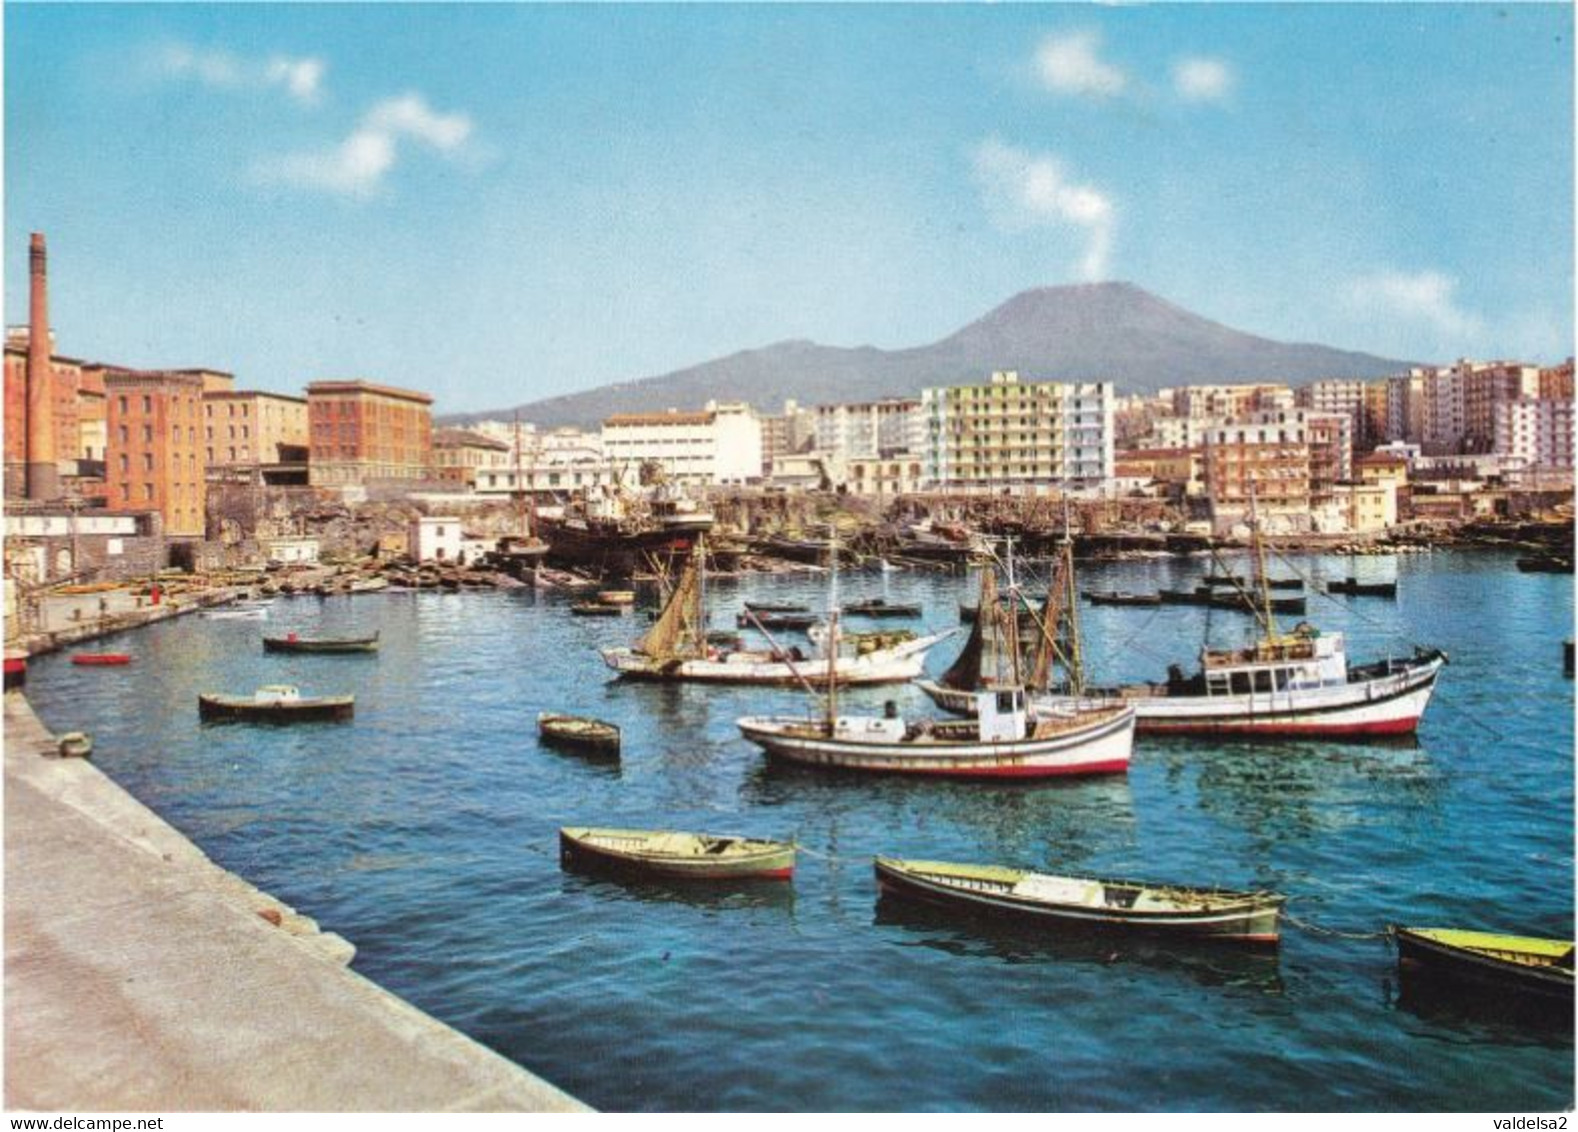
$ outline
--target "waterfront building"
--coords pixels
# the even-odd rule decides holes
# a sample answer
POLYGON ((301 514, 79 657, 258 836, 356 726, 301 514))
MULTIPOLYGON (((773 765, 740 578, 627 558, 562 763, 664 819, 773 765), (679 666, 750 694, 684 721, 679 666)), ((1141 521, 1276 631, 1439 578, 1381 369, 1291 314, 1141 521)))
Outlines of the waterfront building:
POLYGON ((701 484, 742 484, 759 480, 762 474, 762 432, 760 423, 748 404, 709 401, 704 410, 617 414, 606 419, 602 429, 602 450, 608 462, 634 465, 655 464, 673 481, 701 484))
POLYGON ((208 468, 226 478, 259 476, 264 468, 291 464, 305 470, 309 448, 309 408, 305 398, 267 392, 212 388, 212 382, 205 380, 203 399, 203 427, 204 457, 208 468))
POLYGON ((843 485, 850 495, 891 497, 919 492, 922 487, 922 464, 918 454, 901 453, 882 457, 853 458, 844 463, 843 485))
POLYGON ((794 399, 785 400, 782 414, 772 416, 761 416, 763 461, 764 474, 771 475, 776 462, 784 457, 805 452, 815 444, 816 412, 801 408, 794 399))
POLYGON ((539 455, 534 462, 521 465, 519 471, 513 466, 481 468, 476 471, 473 488, 476 495, 510 497, 522 492, 547 500, 560 500, 565 496, 592 489, 602 489, 612 492, 637 490, 639 486, 639 466, 623 462, 616 464, 598 459, 573 462, 559 462, 546 459, 539 455))
POLYGON ((1204 463, 1207 492, 1219 531, 1246 519, 1252 506, 1271 529, 1299 530, 1309 522, 1310 486, 1310 453, 1306 413, 1301 410, 1281 410, 1251 414, 1236 422, 1216 426, 1205 432, 1204 463))
POLYGON ((281 537, 259 540, 266 561, 271 564, 291 565, 296 564, 310 565, 318 562, 320 553, 320 540, 315 537, 298 536, 294 537, 281 537))
POLYGON ((1222 422, 1200 417, 1169 417, 1154 418, 1144 447, 1160 449, 1184 449, 1197 448, 1203 443, 1206 430, 1222 422))
POLYGON ((1203 447, 1156 447, 1123 451, 1116 454, 1115 477, 1121 488, 1125 484, 1144 493, 1180 499, 1205 495, 1203 447))
POLYGON ((1426 369, 1416 368, 1405 374, 1384 378, 1385 394, 1385 423, 1379 439, 1387 442, 1402 441, 1413 444, 1421 444, 1424 434, 1426 369))
MULTIPOLYGON (((148 577, 167 565, 166 541, 158 511, 127 512, 62 504, 51 507, 36 507, 20 511, 8 508, 4 518, 5 565, 8 578, 26 587, 73 577, 89 576, 111 580, 148 577)), ((8 598, 14 587, 7 585, 8 598)))
POLYGON ((1573 424, 1574 406, 1571 398, 1531 398, 1496 404, 1493 452, 1528 470, 1571 470, 1573 466, 1573 424))
POLYGON ((1114 389, 1109 382, 1022 381, 1016 372, 994 372, 986 384, 924 389, 921 400, 925 431, 923 475, 928 487, 948 491, 1033 493, 1050 488, 1095 491, 1107 488, 1115 470, 1114 389))
POLYGON ((480 472, 512 468, 514 461, 511 444, 500 438, 462 429, 438 429, 433 436, 433 460, 436 476, 443 481, 461 484, 474 489, 480 472))
POLYGON ((1371 440, 1368 421, 1369 383, 1359 379, 1323 379, 1301 386, 1295 393, 1295 404, 1314 413, 1336 413, 1346 415, 1351 422, 1349 432, 1351 447, 1366 447, 1371 440))
POLYGON ((158 511, 165 536, 198 539, 205 535, 206 485, 201 439, 203 379, 191 372, 106 370, 103 376, 106 400, 107 452, 105 475, 108 508, 117 511, 158 511))
POLYGON ((1539 375, 1539 385, 1538 398, 1548 400, 1563 399, 1571 401, 1574 396, 1574 359, 1570 356, 1566 361, 1556 366, 1541 369, 1539 375))
POLYGON ((1382 532, 1395 525, 1398 517, 1398 488, 1394 482, 1349 482, 1335 485, 1332 492, 1339 523, 1337 530, 1359 534, 1382 532))
POLYGON ((408 531, 408 545, 410 558, 417 563, 430 562, 461 563, 464 534, 461 518, 453 516, 422 516, 413 520, 408 531))
POLYGON ((1430 369, 1426 372, 1424 386, 1423 448, 1431 455, 1491 452, 1495 439, 1495 407, 1501 403, 1539 396, 1540 370, 1534 366, 1513 362, 1478 362, 1462 359, 1452 365, 1430 369))
POLYGON ((1303 414, 1310 455, 1309 485, 1312 501, 1318 502, 1330 496, 1332 488, 1338 483, 1352 479, 1353 472, 1353 419, 1346 411, 1320 411, 1308 410, 1303 414))
POLYGON ((815 450, 845 463, 901 453, 919 453, 924 437, 919 400, 895 398, 872 402, 820 405, 815 408, 815 450))
POLYGON ((431 397, 424 393, 355 380, 311 382, 307 387, 310 483, 314 486, 340 486, 363 485, 376 480, 425 480, 430 474, 432 455, 431 397))

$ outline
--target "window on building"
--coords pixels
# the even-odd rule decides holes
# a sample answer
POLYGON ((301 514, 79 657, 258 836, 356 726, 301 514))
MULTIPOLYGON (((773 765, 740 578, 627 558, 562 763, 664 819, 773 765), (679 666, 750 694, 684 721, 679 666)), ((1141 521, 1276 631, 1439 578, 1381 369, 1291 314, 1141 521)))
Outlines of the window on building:
POLYGON ((119 456, 119 468, 122 473, 129 471, 129 455, 123 452, 119 456))
POLYGON ((154 499, 154 484, 146 481, 143 485, 144 491, 144 499, 150 501, 154 499))
POLYGON ((150 395, 142 395, 142 410, 144 414, 151 413, 152 409, 152 400, 150 395))
POLYGON ((153 439, 153 430, 151 425, 145 425, 142 430, 144 443, 151 443, 153 439))

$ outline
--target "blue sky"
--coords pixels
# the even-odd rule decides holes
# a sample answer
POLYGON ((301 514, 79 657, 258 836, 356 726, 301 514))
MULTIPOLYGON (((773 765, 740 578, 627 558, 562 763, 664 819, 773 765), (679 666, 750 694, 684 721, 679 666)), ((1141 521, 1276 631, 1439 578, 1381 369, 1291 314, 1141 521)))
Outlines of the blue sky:
POLYGON ((1122 278, 1239 330, 1420 360, 1502 356, 1552 362, 1573 352, 1573 17, 1568 5, 928 6, 52 6, 5 6, 5 319, 25 322, 27 232, 45 230, 51 246, 52 314, 63 353, 139 366, 230 368, 244 386, 289 391, 320 377, 359 377, 433 391, 443 412, 490 408, 657 373, 785 338, 893 348, 933 342, 1026 287, 1122 278))

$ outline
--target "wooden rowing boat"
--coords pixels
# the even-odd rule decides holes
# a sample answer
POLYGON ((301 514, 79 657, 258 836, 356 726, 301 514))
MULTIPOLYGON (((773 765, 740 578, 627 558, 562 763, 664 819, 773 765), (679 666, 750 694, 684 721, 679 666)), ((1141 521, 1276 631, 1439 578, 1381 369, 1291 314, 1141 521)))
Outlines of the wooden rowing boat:
POLYGON ((578 616, 622 616, 631 608, 625 605, 600 602, 581 602, 573 603, 570 608, 571 613, 578 616))
POLYGON ((303 698, 294 685, 271 685, 261 688, 251 696, 235 696, 219 694, 199 694, 199 717, 206 721, 241 721, 275 723, 349 720, 354 715, 354 697, 350 695, 327 697, 303 698))
POLYGON ((78 666, 122 666, 130 664, 133 658, 130 654, 108 653, 80 653, 72 655, 72 664, 78 666))
POLYGON ((601 866, 646 873, 667 878, 705 880, 762 879, 790 879, 794 870, 796 847, 793 842, 681 832, 566 827, 560 830, 561 863, 565 865, 601 866))
POLYGON ((591 718, 544 712, 538 714, 538 729, 540 738, 544 741, 556 745, 571 747, 599 754, 619 755, 621 746, 621 732, 618 726, 591 718))
POLYGON ((1362 582, 1351 576, 1343 580, 1334 580, 1326 583, 1326 593, 1331 594, 1344 594, 1352 596, 1370 596, 1395 598, 1397 594, 1397 582, 1362 582))
POLYGON ((375 652, 379 646, 379 632, 370 637, 352 638, 303 638, 292 632, 282 637, 263 637, 263 651, 311 654, 346 654, 375 652))
POLYGON ((772 613, 753 610, 748 610, 736 615, 736 625, 741 628, 752 628, 798 630, 807 630, 817 623, 818 615, 810 613, 772 613))
POLYGON ((1279 939, 1278 917, 1286 898, 1277 894, 1045 874, 997 866, 879 858, 875 860, 876 876, 881 893, 959 908, 975 915, 1029 920, 1064 929, 1118 929, 1244 943, 1276 944, 1279 939))
POLYGON ((1415 980, 1434 980, 1492 992, 1511 994, 1560 1006, 1570 1013, 1574 999, 1574 941, 1565 939, 1545 939, 1466 930, 1393 926, 1390 930, 1397 944, 1400 975, 1405 985, 1415 980))
POLYGON ((846 616, 856 616, 872 618, 919 618, 922 614, 922 608, 919 604, 891 603, 885 599, 877 598, 844 606, 841 612, 846 616))
POLYGON ((1156 606, 1161 604, 1160 594, 1137 594, 1125 591, 1083 591, 1082 595, 1091 605, 1118 606, 1156 606))
POLYGON ((746 601, 742 606, 747 610, 759 613, 810 613, 809 606, 802 604, 781 604, 746 601))

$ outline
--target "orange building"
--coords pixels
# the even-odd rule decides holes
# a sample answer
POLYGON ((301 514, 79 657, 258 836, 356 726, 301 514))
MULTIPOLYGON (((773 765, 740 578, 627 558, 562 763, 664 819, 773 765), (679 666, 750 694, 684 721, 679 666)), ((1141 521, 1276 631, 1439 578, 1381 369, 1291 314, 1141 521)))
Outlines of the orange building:
POLYGON ((1574 396, 1574 359, 1570 358, 1560 365, 1541 369, 1539 373, 1539 385, 1538 398, 1548 400, 1572 400, 1574 396))
POLYGON ((1206 487, 1215 510, 1247 511, 1252 499, 1263 512, 1282 512, 1307 515, 1310 498, 1310 448, 1304 412, 1259 413, 1246 420, 1209 429, 1206 433, 1204 456, 1206 487))
MULTIPOLYGON (((27 387, 30 371, 28 329, 22 328, 8 333, 4 351, 4 377, 6 497, 16 498, 23 494, 21 483, 25 466, 28 428, 27 387)), ((83 363, 75 359, 50 355, 50 378, 51 427, 54 437, 53 460, 57 466, 90 457, 83 455, 79 409, 79 391, 82 381, 83 363)))
POLYGON ((321 381, 308 384, 307 399, 309 427, 309 482, 314 486, 357 485, 380 479, 422 480, 430 477, 432 460, 431 395, 359 381, 321 381))
POLYGON ((166 536, 201 539, 205 532, 206 489, 201 437, 203 379, 190 373, 110 370, 104 374, 107 435, 106 484, 109 509, 124 511, 158 510, 166 536))

